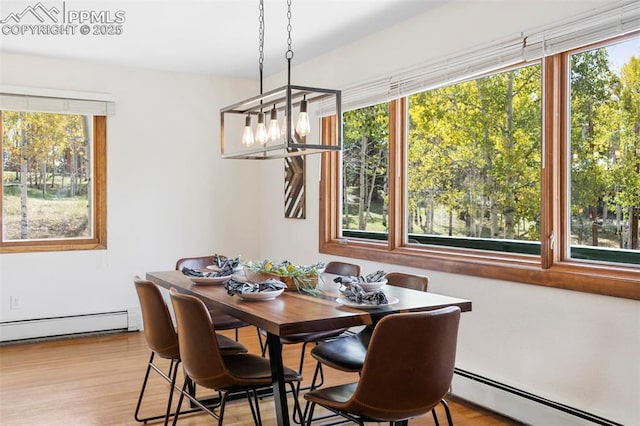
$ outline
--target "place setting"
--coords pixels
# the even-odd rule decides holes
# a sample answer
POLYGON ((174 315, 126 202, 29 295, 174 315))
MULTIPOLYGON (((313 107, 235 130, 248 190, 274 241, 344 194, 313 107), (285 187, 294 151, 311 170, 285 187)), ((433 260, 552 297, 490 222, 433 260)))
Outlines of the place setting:
POLYGON ((337 303, 349 307, 364 309, 372 309, 390 306, 399 302, 398 297, 388 296, 382 289, 387 283, 384 271, 379 270, 365 276, 351 277, 353 276, 339 276, 334 279, 335 282, 340 284, 339 292, 341 296, 335 299, 337 303))
POLYGON ((265 281, 257 283, 242 281, 232 277, 224 284, 228 294, 232 296, 237 295, 240 299, 248 301, 258 301, 273 300, 283 293, 288 286, 284 283, 274 278, 270 278, 265 281))
POLYGON ((201 285, 212 285, 223 284, 233 277, 237 273, 242 273, 242 266, 240 258, 241 257, 231 258, 215 254, 214 256, 215 264, 205 266, 206 270, 201 270, 184 267, 182 268, 181 272, 191 280, 194 284, 201 285))

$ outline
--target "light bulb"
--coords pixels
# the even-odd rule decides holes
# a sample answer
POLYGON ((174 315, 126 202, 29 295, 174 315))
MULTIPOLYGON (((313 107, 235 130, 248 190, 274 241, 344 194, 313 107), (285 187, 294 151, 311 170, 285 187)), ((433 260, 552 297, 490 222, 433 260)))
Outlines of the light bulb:
POLYGON ((254 138, 253 133, 251 127, 251 117, 247 114, 245 121, 245 127, 243 133, 242 139, 242 143, 243 145, 248 147, 254 144, 254 138))
POLYGON ((277 142, 280 138, 281 134, 279 124, 277 118, 277 111, 274 104, 273 110, 272 108, 271 113, 271 118, 269 126, 268 134, 268 138, 270 142, 277 142))
POLYGON ((258 114, 258 123, 255 136, 255 141, 260 144, 266 144, 267 140, 267 130, 264 121, 264 112, 263 114, 262 112, 258 114))
POLYGON ((296 126, 296 132, 299 136, 303 137, 309 134, 311 129, 310 128, 310 124, 308 115, 307 110, 307 102, 305 96, 300 104, 300 110, 296 126))

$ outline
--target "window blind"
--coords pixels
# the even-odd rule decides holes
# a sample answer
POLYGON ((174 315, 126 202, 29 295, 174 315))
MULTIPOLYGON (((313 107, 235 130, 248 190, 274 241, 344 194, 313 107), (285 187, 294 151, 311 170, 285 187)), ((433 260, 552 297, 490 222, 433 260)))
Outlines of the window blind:
MULTIPOLYGON (((627 34, 640 29, 640 1, 621 1, 571 18, 546 27, 531 30, 480 46, 409 68, 347 88, 342 90, 343 111, 364 107, 465 80, 505 67, 524 62, 538 60, 546 56, 573 49, 614 37, 627 34)), ((335 109, 328 105, 321 107, 322 115, 329 115, 335 113, 335 109)))
POLYGON ((110 95, 106 94, 82 92, 71 92, 46 89, 29 88, 10 86, 0 86, 0 109, 13 111, 34 112, 107 116, 115 113, 115 103, 110 95))

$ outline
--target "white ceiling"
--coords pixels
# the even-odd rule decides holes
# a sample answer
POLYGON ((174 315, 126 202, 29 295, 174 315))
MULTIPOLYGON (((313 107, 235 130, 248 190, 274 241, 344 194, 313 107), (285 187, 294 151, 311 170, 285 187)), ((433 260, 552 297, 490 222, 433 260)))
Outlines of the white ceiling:
MULTIPOLYGON (((251 78, 258 77, 258 0, 160 1, 104 1, 43 1, 42 5, 49 11, 53 6, 62 11, 107 11, 113 16, 117 10, 124 11, 123 33, 119 35, 80 35, 78 27, 73 35, 0 35, 0 52, 79 59, 103 63, 166 70, 251 78)), ((292 0, 292 48, 294 52, 294 65, 425 12, 449 0, 292 0)), ((286 69, 286 0, 265 0, 265 46, 264 77, 286 69)), ((6 20, 11 13, 20 14, 30 5, 37 6, 37 0, 27 1, 1 0, 0 5, 0 20, 6 20)), ((29 13, 21 17, 20 24, 39 24, 36 17, 29 13)), ((45 20, 44 25, 54 22, 45 20)))

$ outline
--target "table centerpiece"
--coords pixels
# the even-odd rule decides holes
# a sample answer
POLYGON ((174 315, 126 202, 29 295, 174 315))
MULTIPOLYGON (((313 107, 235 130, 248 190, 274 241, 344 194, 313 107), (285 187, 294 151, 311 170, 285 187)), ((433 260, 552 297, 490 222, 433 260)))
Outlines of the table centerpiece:
POLYGON ((296 290, 300 292, 315 293, 319 274, 324 268, 324 262, 319 262, 306 266, 294 264, 287 260, 276 262, 268 260, 262 261, 252 261, 244 263, 244 272, 247 279, 253 282, 263 282, 270 278, 274 278, 284 282, 287 286, 287 291, 296 290))

